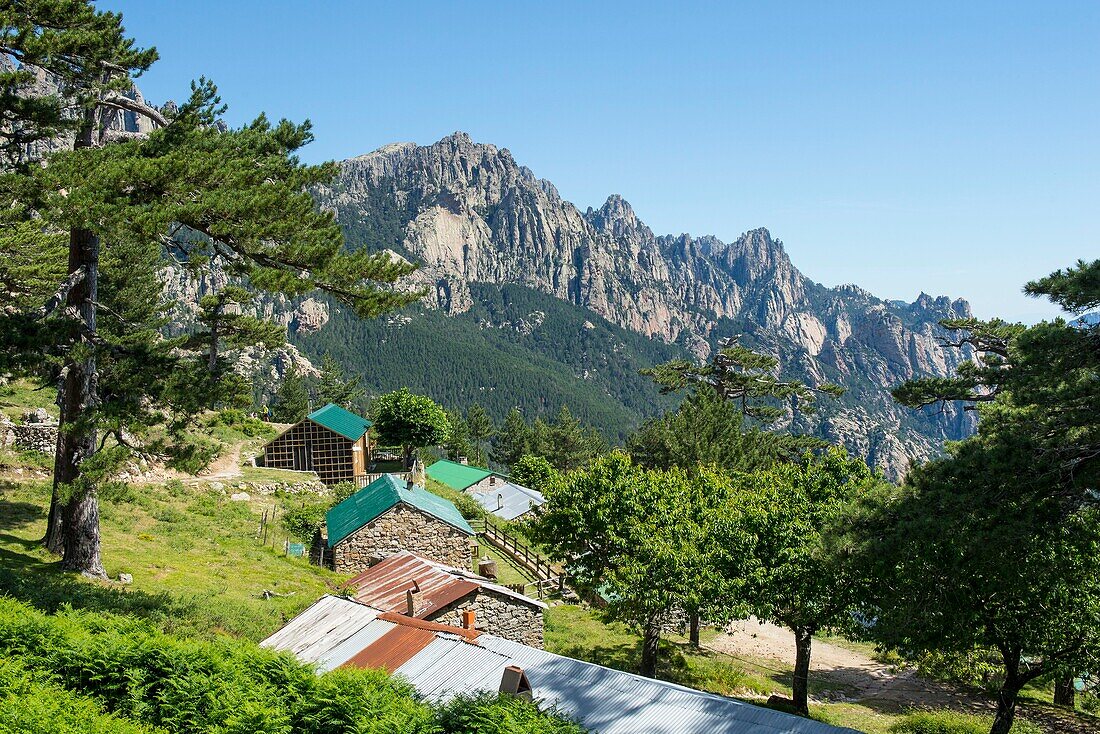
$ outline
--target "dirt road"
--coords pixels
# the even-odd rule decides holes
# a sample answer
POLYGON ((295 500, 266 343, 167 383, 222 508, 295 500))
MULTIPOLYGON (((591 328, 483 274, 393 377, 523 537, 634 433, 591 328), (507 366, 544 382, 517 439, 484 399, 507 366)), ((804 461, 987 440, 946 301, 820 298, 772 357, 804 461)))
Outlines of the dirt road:
MULTIPOLYGON (((875 660, 865 652, 815 640, 811 657, 811 676, 822 683, 836 685, 835 689, 819 695, 822 700, 880 703, 883 709, 902 709, 916 706, 947 707, 974 710, 988 708, 988 702, 917 677, 910 671, 897 671, 890 666, 875 660)), ((791 670, 794 664, 795 650, 793 633, 779 626, 750 619, 732 624, 725 634, 720 634, 705 645, 711 650, 751 661, 775 660, 783 670, 791 670)))

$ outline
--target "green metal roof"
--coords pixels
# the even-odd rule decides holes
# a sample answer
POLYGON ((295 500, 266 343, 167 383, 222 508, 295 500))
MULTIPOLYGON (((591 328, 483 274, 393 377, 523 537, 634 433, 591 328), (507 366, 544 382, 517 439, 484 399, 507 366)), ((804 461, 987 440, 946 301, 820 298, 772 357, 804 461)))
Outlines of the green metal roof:
POLYGON ((472 536, 474 532, 453 503, 418 486, 408 489, 406 482, 391 474, 385 474, 329 510, 325 517, 328 534, 328 546, 333 547, 348 536, 401 502, 432 516, 472 536))
POLYGON ((441 460, 434 463, 426 469, 426 475, 431 478, 455 489, 461 491, 477 483, 494 474, 494 473, 482 468, 457 463, 445 460, 441 460))
POLYGON ((354 442, 362 437, 372 424, 369 420, 350 412, 335 404, 329 404, 309 414, 308 419, 354 442))

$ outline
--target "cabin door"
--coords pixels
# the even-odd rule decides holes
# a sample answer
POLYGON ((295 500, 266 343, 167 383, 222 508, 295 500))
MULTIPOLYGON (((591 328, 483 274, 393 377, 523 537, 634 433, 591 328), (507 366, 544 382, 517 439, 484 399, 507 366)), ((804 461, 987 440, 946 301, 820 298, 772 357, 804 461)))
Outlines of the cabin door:
POLYGON ((300 471, 312 471, 312 458, 309 443, 294 445, 294 450, 293 469, 300 471))

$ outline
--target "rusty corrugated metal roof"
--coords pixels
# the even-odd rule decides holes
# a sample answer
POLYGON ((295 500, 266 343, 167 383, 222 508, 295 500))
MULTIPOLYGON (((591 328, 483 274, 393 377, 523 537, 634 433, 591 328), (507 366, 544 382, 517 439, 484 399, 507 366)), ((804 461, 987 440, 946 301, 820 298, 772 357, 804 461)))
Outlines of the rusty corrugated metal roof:
POLYGON ((436 639, 436 632, 405 625, 397 624, 377 640, 347 660, 343 665, 364 668, 383 668, 392 674, 436 639))
POLYGON ((382 610, 405 614, 407 610, 406 591, 412 588, 414 580, 420 591, 414 617, 426 618, 481 588, 486 589, 533 607, 545 609, 547 605, 468 571, 440 564, 407 551, 400 551, 354 577, 343 585, 352 591, 356 600, 382 610))
POLYGON ((407 610, 406 591, 419 587, 415 610, 411 617, 426 618, 478 590, 479 586, 476 582, 459 578, 427 560, 406 551, 402 551, 387 558, 349 580, 344 586, 353 590, 356 600, 381 610, 405 614, 407 610))

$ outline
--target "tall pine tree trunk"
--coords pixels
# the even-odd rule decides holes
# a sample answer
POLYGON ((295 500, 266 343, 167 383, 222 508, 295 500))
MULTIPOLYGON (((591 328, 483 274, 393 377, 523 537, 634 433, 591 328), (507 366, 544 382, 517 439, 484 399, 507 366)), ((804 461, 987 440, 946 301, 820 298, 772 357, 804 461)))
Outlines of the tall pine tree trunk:
POLYGON ((640 674, 647 677, 655 678, 656 674, 659 645, 661 637, 661 626, 663 618, 663 614, 657 614, 650 617, 643 632, 640 668, 640 674))
MULTIPOLYGON (((70 233, 68 268, 70 275, 82 269, 85 276, 66 294, 66 314, 79 320, 78 334, 74 334, 71 351, 64 364, 59 397, 60 414, 58 443, 55 457, 54 488, 46 539, 47 548, 64 553, 62 568, 98 578, 107 578, 100 556, 100 536, 98 498, 94 487, 81 484, 81 464, 96 453, 96 428, 89 415, 96 402, 96 362, 94 348, 85 335, 96 333, 96 306, 98 295, 99 238, 90 230, 75 228, 70 233)), ((95 113, 89 110, 73 148, 91 147, 95 113)))
MULTIPOLYGON (((60 429, 55 447, 54 476, 51 504, 49 509, 46 532, 42 542, 48 551, 56 555, 62 555, 64 548, 64 540, 62 510, 62 505, 57 478, 60 474, 59 459, 62 454, 61 443, 63 439, 60 429)), ((63 389, 59 386, 59 395, 63 389)))
MULTIPOLYGON (((67 493, 61 514, 64 558, 62 568, 95 577, 107 578, 100 557, 100 536, 98 499, 95 487, 79 482, 82 463, 96 453, 97 432, 89 414, 96 404, 96 362, 93 346, 84 341, 77 355, 66 360, 62 389, 59 448, 55 463, 55 489, 64 488, 67 493)), ((82 329, 95 334, 99 245, 99 238, 89 230, 77 229, 71 232, 69 264, 70 273, 84 267, 86 276, 69 294, 68 304, 77 309, 82 329)))
POLYGON ((813 632, 810 628, 798 626, 794 628, 796 651, 796 658, 792 686, 792 696, 795 709, 800 713, 808 716, 808 682, 813 632))
POLYGON ((1003 652, 1006 676, 1003 684, 997 696, 997 704, 995 718, 989 734, 1009 734, 1015 717, 1018 695, 1023 686, 1019 673, 1021 658, 1021 651, 1003 652))

